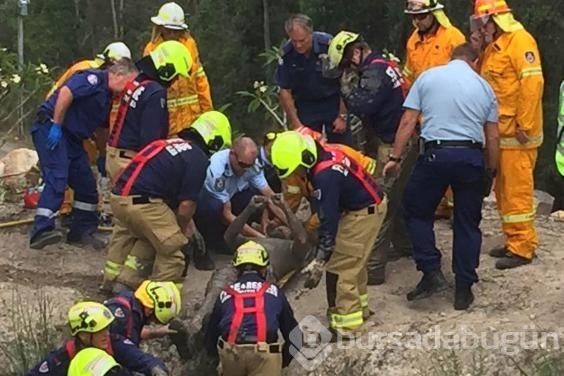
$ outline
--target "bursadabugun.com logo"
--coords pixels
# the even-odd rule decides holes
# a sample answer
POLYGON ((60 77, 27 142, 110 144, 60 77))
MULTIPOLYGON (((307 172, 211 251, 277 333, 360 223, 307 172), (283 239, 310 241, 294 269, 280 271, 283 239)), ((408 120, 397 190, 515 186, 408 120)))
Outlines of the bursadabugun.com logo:
POLYGON ((470 350, 480 348, 487 350, 497 350, 502 354, 511 356, 516 355, 522 350, 559 349, 559 333, 564 333, 564 331, 554 332, 539 332, 534 325, 523 326, 524 331, 506 331, 494 332, 490 331, 476 332, 469 330, 466 325, 458 326, 459 330, 453 331, 442 331, 440 325, 436 325, 427 331, 422 333, 414 331, 404 332, 372 332, 356 333, 338 332, 335 341, 331 341, 332 333, 318 320, 312 316, 306 316, 300 323, 301 331, 297 328, 290 333, 290 353, 301 366, 308 371, 316 369, 335 349, 344 350, 355 348, 365 350, 401 349, 410 350, 422 350, 426 351, 442 349, 449 350, 470 350))

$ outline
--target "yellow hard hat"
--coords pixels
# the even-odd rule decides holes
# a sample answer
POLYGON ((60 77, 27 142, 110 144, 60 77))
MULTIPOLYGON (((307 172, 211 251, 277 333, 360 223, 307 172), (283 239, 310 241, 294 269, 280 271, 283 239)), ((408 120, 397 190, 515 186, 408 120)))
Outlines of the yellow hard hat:
POLYGON ((132 56, 130 50, 125 43, 119 41, 108 44, 101 54, 97 54, 99 55, 95 56, 99 59, 106 61, 115 61, 124 58, 131 60, 132 56))
POLYGON ((218 111, 208 111, 199 116, 191 126, 194 129, 200 134, 209 150, 212 152, 216 152, 224 147, 230 147, 232 142, 232 135, 230 122, 224 114, 218 111))
POLYGON ((165 82, 172 82, 177 76, 181 76, 185 77, 189 76, 193 63, 191 54, 185 45, 177 41, 169 40, 161 43, 149 54, 153 62, 158 75, 161 80, 165 82))
POLYGON ((181 309, 181 295, 179 290, 175 283, 171 282, 162 282, 146 280, 138 287, 135 293, 135 297, 141 302, 144 307, 152 309, 157 320, 162 324, 166 324, 178 315, 181 309))
POLYGON ((328 55, 331 66, 331 68, 338 67, 342 61, 344 53, 345 48, 351 43, 358 41, 361 37, 360 34, 347 31, 340 31, 331 41, 328 50, 328 55))
POLYGON ((104 376, 111 370, 120 366, 112 356, 103 350, 93 347, 89 347, 79 351, 72 359, 69 366, 67 376, 104 376))
POLYGON ((93 333, 99 332, 105 329, 113 322, 114 318, 113 314, 107 307, 100 303, 92 301, 86 301, 84 302, 79 302, 71 307, 68 313, 68 322, 72 335, 75 336, 80 332, 93 333))
POLYGON ((184 30, 188 29, 188 25, 185 22, 185 17, 184 12, 181 6, 173 2, 163 4, 159 10, 159 11, 157 16, 151 17, 151 21, 155 24, 169 29, 178 30, 184 30))
POLYGON ((481 17, 490 15, 494 15, 506 13, 511 11, 511 10, 505 0, 476 0, 474 6, 474 17, 481 17))
POLYGON ((279 175, 283 179, 290 175, 300 166, 310 169, 317 160, 317 147, 314 140, 309 136, 303 135, 296 131, 287 131, 282 133, 278 134, 271 147, 271 160, 279 175))
POLYGON ((264 267, 268 266, 269 262, 269 257, 268 253, 264 247, 260 244, 256 242, 252 241, 247 241, 247 242, 238 247, 234 255, 233 262, 233 266, 236 267, 240 266, 244 264, 250 264, 255 265, 260 267, 264 267))
POLYGON ((445 7, 436 0, 407 0, 406 8, 404 11, 405 14, 422 14, 429 13, 434 11, 439 10, 445 7))

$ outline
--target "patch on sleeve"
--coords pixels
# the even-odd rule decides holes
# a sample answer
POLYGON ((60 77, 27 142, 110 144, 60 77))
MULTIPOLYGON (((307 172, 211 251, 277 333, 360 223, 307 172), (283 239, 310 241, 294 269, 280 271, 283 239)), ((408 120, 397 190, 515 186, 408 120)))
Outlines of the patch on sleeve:
POLYGON ((225 188, 225 179, 222 177, 220 177, 216 179, 214 183, 214 189, 217 191, 223 191, 225 188))
POLYGON ((166 101, 165 98, 161 98, 160 102, 161 106, 161 108, 163 108, 164 109, 166 105, 166 101))
POLYGON ((45 361, 40 365, 39 370, 39 372, 42 373, 47 373, 49 372, 49 368, 48 363, 49 362, 45 361))
POLYGON ((87 80, 90 84, 94 85, 98 84, 98 77, 94 74, 90 74, 87 76, 87 80))
POLYGON ((123 340, 123 343, 129 345, 134 345, 134 343, 129 339, 127 338, 123 340))
POLYGON ((114 316, 120 318, 124 318, 125 316, 125 315, 122 309, 121 308, 117 308, 114 312, 114 316))
POLYGON ((322 194, 321 189, 318 189, 314 190, 311 194, 312 197, 318 200, 321 200, 322 194))
POLYGON ((527 51, 525 54, 525 58, 528 63, 532 64, 536 59, 535 55, 533 51, 527 51))

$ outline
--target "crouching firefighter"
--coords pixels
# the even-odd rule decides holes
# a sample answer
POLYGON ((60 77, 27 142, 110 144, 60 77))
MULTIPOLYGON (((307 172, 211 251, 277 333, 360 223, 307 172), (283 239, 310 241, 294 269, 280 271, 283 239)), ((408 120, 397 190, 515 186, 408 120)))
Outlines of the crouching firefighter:
POLYGON ((293 174, 309 178, 313 187, 314 207, 320 218, 320 225, 318 231, 318 244, 315 259, 303 270, 309 274, 304 286, 312 288, 318 285, 324 269, 326 269, 327 296, 330 327, 334 331, 360 328, 371 312, 368 308, 367 283, 367 262, 387 210, 387 200, 373 177, 338 148, 333 147, 329 144, 322 145, 312 138, 291 130, 278 135, 271 148, 272 162, 283 180, 293 174))
POLYGON ((117 176, 110 200, 110 205, 115 216, 127 231, 112 234, 123 239, 112 239, 112 245, 119 244, 128 246, 124 252, 127 256, 114 285, 114 292, 127 288, 133 291, 146 279, 157 281, 173 281, 181 289, 187 270, 188 262, 183 250, 196 231, 192 218, 195 211, 198 197, 205 180, 209 153, 231 144, 231 130, 229 122, 214 122, 204 118, 201 123, 194 124, 191 128, 189 140, 175 139, 154 141, 141 150, 117 176))
POLYGON ((68 323, 73 337, 65 342, 63 346, 51 352, 25 375, 28 376, 67 376, 71 362, 82 349, 95 348, 103 350, 113 357, 123 368, 148 376, 165 376, 169 374, 163 362, 149 354, 142 351, 130 340, 118 335, 110 334, 109 328, 115 318, 107 307, 100 303, 89 301, 84 301, 76 304, 70 308, 68 315, 68 323))
POLYGON ((287 367, 293 358, 290 352, 290 333, 296 330, 302 335, 292 309, 282 291, 277 286, 266 281, 267 268, 269 264, 269 257, 265 248, 254 241, 248 241, 239 247, 234 255, 233 264, 238 274, 238 279, 222 291, 216 302, 209 321, 216 325, 209 325, 205 339, 207 351, 212 354, 219 353, 220 364, 218 368, 219 374, 225 376, 236 375, 240 376, 251 375, 262 376, 281 375, 283 367, 287 367), (279 329, 284 339, 284 344, 279 343, 278 333, 279 329))
POLYGON ((79 351, 70 363, 69 370, 67 376, 135 376, 130 371, 124 368, 116 362, 115 358, 103 350, 91 347, 79 351))

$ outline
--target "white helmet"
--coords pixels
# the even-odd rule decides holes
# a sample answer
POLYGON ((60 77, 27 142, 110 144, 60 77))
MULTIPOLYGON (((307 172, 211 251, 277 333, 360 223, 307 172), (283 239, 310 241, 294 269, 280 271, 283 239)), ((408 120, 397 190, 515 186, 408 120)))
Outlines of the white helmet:
POLYGON ((151 21, 155 24, 169 29, 180 30, 184 30, 188 29, 188 25, 185 22, 185 17, 183 9, 177 4, 173 2, 164 4, 160 9, 157 16, 151 17, 151 21))
POLYGON ((118 60, 124 58, 131 60, 131 54, 130 50, 125 43, 121 42, 113 42, 108 45, 100 55, 99 53, 96 57, 103 60, 118 60))

